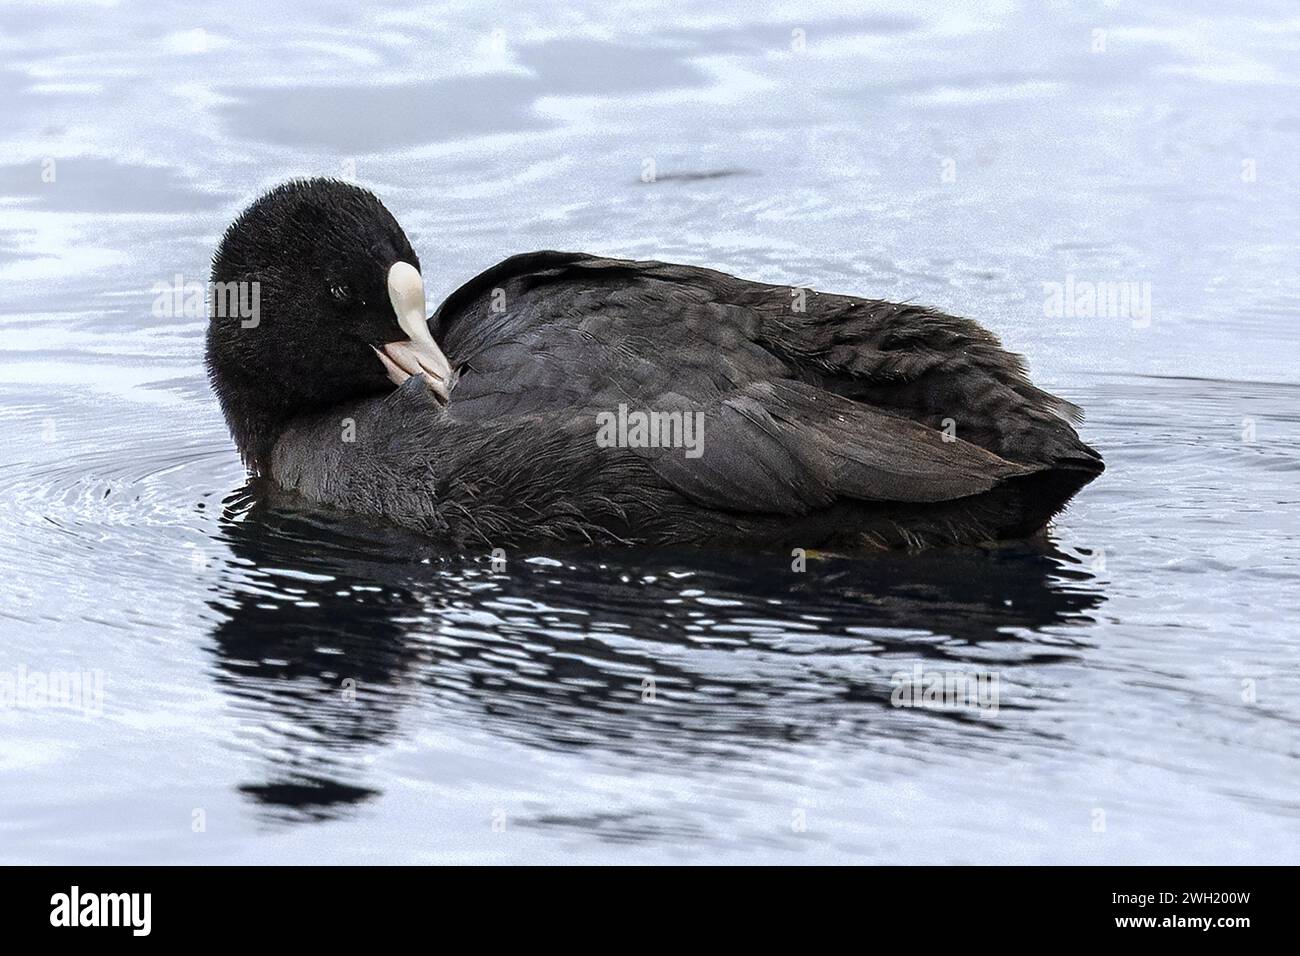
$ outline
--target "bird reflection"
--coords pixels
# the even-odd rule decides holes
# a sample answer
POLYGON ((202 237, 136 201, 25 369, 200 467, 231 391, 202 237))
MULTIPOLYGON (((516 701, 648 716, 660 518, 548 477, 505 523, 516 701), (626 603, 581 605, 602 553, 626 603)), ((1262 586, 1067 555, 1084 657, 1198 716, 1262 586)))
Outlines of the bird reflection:
POLYGON ((480 730, 539 749, 589 751, 611 760, 664 760, 698 769, 834 733, 866 747, 879 738, 903 737, 920 748, 960 745, 960 734, 1007 732, 1009 721, 982 722, 965 713, 900 711, 890 705, 891 675, 922 657, 942 665, 1003 672, 1077 660, 1087 649, 1078 636, 1104 598, 1090 572, 1046 541, 995 550, 809 558, 800 572, 791 556, 609 550, 509 555, 503 570, 487 556, 448 555, 428 540, 301 508, 264 484, 252 483, 227 501, 219 532, 232 551, 210 604, 218 613, 212 644, 218 681, 238 711, 262 778, 239 788, 269 816, 305 820, 333 819, 379 794, 366 760, 418 722, 480 730))

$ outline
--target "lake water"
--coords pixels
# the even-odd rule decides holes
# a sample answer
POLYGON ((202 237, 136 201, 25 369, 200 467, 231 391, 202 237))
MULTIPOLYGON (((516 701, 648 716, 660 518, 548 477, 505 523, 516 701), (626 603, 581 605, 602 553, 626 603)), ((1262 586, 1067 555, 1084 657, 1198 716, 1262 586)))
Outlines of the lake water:
POLYGON ((655 10, 642 3, 434 5, 400 9, 291 1, 267 13, 236 3, 220 18, 177 3, 0 8, 0 505, 0 862, 1294 862, 1300 833, 1300 451, 1300 177, 1300 21, 1292 4, 993 4, 983 9, 730 1, 655 10), (506 254, 544 247, 697 263, 772 282, 922 302, 979 319, 1029 358, 1036 381, 1087 409, 1083 433, 1109 463, 1040 543, 991 551, 815 558, 799 573, 786 555, 534 550, 510 555, 504 568, 376 528, 271 507, 246 480, 203 375, 203 319, 159 306, 158 285, 201 282, 223 227, 262 188, 303 173, 347 176, 379 192, 422 257, 431 302, 506 254), (893 707, 899 674, 996 680, 996 707, 893 707), (49 706, 34 689, 82 673, 79 708, 49 706), (1096 315, 1079 290, 1116 293, 1096 315))

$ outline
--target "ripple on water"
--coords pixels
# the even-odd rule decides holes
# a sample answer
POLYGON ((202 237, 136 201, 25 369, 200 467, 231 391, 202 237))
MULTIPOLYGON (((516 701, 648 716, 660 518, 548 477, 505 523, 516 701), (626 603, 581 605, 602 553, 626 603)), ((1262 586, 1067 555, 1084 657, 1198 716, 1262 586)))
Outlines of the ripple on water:
MULTIPOLYGON (((1112 468, 1067 514, 1056 541, 916 555, 824 556, 797 574, 783 555, 577 550, 512 555, 502 572, 484 555, 448 555, 433 542, 329 513, 304 511, 261 482, 246 483, 223 435, 179 441, 160 428, 105 443, 85 438, 0 470, 0 490, 12 503, 0 526, 26 553, 6 616, 57 634, 71 624, 90 627, 147 673, 153 655, 139 635, 197 659, 235 732, 221 744, 240 756, 234 790, 259 817, 284 823, 346 818, 379 802, 398 779, 374 768, 376 754, 413 755, 411 742, 434 732, 471 761, 506 746, 623 780, 650 775, 667 787, 694 783, 721 793, 744 778, 755 800, 798 789, 854 790, 869 777, 886 790, 926 766, 941 774, 976 760, 1066 762, 1091 751, 1110 760, 1125 744, 1095 742, 1095 720, 1155 721, 1193 706, 1219 724, 1233 719, 1221 664, 1187 659, 1196 640, 1226 648, 1212 612, 1179 610, 1176 645, 1157 636, 1182 597, 1152 602, 1147 577, 1237 580, 1236 588, 1285 571, 1272 562, 1225 556, 1193 519, 1206 516, 1201 494, 1232 486, 1247 497, 1269 486, 1290 454, 1273 443, 1241 449, 1224 426, 1211 450, 1188 435, 1243 408, 1282 428, 1274 393, 1266 389, 1105 380, 1070 393, 1103 412, 1090 425, 1112 468), (895 689, 917 670, 997 678, 996 708, 910 709, 893 706, 895 689), (1152 444, 1129 419, 1170 423, 1171 441, 1152 444), (1133 694, 1151 699, 1154 715, 1135 708, 1133 694), (1172 523, 1160 508, 1187 512, 1172 523), (57 601, 40 592, 57 581, 57 601)), ((569 813, 547 799, 526 804, 522 828, 612 844, 669 841, 724 825, 706 811, 666 798, 649 816, 632 808, 569 813)), ((1249 730, 1267 775, 1252 804, 1281 812, 1282 753, 1296 715, 1283 707, 1256 713, 1249 730)), ((1156 759, 1135 745, 1129 758, 1178 775, 1177 749, 1156 759)), ((782 850, 787 838, 759 835, 753 845, 782 850)), ((1238 746, 1245 732, 1237 729, 1222 746, 1238 746)), ((154 682, 127 676, 142 693, 154 682)), ((720 796, 723 815, 740 809, 720 796)))

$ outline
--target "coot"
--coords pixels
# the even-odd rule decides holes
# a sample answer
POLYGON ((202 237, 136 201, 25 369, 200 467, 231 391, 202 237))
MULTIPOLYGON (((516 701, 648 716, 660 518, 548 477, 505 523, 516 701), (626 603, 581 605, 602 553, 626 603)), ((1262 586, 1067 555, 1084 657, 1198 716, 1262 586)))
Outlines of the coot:
POLYGON ((1022 361, 974 322, 918 306, 753 282, 701 267, 549 251, 512 256, 464 284, 427 318, 418 256, 393 216, 371 192, 336 180, 287 182, 258 199, 229 226, 214 257, 207 355, 209 378, 248 469, 313 502, 414 529, 462 547, 492 547, 547 540, 785 548, 915 547, 1022 537, 1038 532, 1104 465, 1072 428, 1079 409, 1029 383, 1022 361), (228 304, 256 302, 255 315, 228 304))

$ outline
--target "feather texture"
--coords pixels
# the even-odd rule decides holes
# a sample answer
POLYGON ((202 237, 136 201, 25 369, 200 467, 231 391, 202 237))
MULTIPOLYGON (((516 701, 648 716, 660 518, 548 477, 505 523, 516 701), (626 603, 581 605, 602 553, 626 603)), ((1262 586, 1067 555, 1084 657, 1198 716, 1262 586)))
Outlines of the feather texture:
POLYGON ((357 442, 342 446, 326 437, 337 417, 301 423, 276 446, 276 478, 310 497, 469 543, 504 544, 531 538, 656 542, 910 546, 1024 535, 1041 528, 1074 493, 1102 470, 1101 458, 1077 436, 1078 409, 1031 384, 1021 358, 1003 349, 994 335, 970 321, 916 306, 808 291, 792 290, 690 266, 611 259, 573 253, 541 252, 508 258, 452 293, 430 320, 435 336, 461 374, 449 405, 441 409, 410 382, 386 399, 358 403, 357 442), (698 456, 677 447, 601 446, 597 440, 601 419, 619 414, 623 412, 676 413, 701 424, 698 456))

